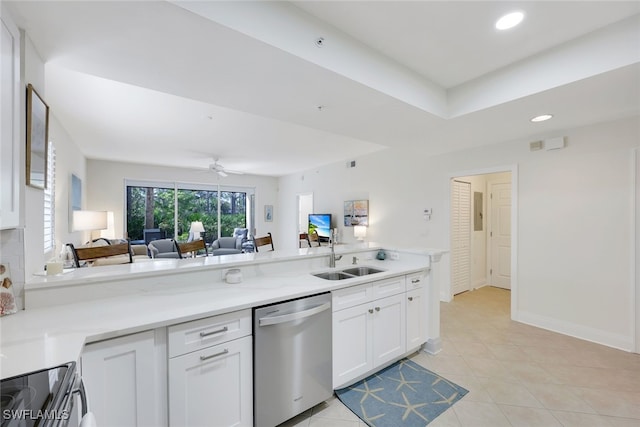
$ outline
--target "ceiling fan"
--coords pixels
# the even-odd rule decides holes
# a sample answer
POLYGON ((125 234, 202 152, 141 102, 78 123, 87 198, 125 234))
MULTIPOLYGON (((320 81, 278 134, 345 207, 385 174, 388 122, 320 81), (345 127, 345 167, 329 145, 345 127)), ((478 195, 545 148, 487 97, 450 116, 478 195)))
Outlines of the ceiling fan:
POLYGON ((229 173, 230 174, 236 174, 240 175, 244 173, 240 171, 229 170, 219 163, 219 159, 215 158, 213 163, 209 165, 209 170, 214 172, 218 174, 218 175, 222 177, 227 177, 229 173))

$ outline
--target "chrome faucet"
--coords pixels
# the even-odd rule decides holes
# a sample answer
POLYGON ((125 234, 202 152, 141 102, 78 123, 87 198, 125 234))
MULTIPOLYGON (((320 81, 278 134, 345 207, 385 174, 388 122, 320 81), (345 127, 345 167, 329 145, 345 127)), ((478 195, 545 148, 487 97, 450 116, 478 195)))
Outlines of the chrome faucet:
POLYGON ((335 251, 335 243, 336 237, 335 230, 331 228, 330 237, 330 247, 331 251, 329 261, 329 267, 331 268, 335 268, 336 264, 336 260, 340 260, 343 256, 341 255, 336 256, 335 251))

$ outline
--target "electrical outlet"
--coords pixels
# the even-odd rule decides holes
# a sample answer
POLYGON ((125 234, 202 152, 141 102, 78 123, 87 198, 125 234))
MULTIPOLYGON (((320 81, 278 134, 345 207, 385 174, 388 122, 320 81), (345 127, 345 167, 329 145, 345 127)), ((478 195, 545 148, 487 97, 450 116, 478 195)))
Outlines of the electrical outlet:
POLYGON ((400 254, 397 252, 391 252, 390 255, 390 259, 393 260, 399 260, 400 258, 400 254))

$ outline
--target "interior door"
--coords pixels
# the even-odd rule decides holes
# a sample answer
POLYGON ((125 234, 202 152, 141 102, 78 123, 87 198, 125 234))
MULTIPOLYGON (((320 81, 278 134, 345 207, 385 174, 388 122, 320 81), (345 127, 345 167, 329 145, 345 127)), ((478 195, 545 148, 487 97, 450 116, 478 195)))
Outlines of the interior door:
POLYGON ((494 286, 506 289, 511 289, 511 183, 490 183, 491 222, 489 231, 490 247, 490 257, 491 261, 490 270, 490 284, 494 286))
POLYGON ((451 188, 451 233, 452 239, 451 246, 452 250, 451 259, 451 270, 452 289, 454 295, 470 290, 470 271, 471 249, 471 183, 453 180, 451 188))

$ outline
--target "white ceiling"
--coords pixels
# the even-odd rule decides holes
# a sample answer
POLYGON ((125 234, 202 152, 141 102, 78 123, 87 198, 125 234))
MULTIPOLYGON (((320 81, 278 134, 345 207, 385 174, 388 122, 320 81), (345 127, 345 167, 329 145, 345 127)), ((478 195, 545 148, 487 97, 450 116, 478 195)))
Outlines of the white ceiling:
POLYGON ((253 174, 278 176, 359 156, 390 147, 420 147, 423 153, 434 154, 500 142, 558 136, 565 129, 640 114, 640 2, 582 1, 489 2, 371 1, 224 2, 88 1, 7 1, 7 5, 18 25, 25 29, 46 65, 44 96, 52 112, 88 158, 200 168, 206 168, 217 156, 225 167, 253 174), (492 27, 499 15, 517 9, 525 12, 524 23, 501 34, 492 27), (556 117, 539 125, 528 122, 532 116, 548 112, 556 117), (323 37, 323 47, 315 45, 323 37))

